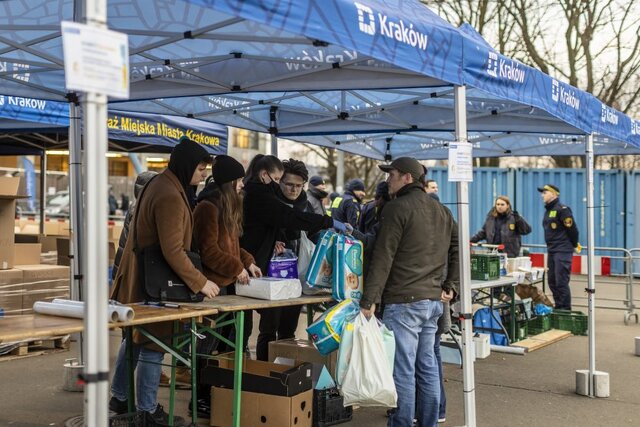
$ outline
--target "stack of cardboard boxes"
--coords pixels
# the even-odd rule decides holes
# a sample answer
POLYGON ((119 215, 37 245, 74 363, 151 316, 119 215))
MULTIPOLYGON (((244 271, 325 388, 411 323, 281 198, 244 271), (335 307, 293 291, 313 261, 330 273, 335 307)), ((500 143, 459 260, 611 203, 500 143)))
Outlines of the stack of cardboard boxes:
MULTIPOLYGON (((3 315, 31 314, 34 301, 50 301, 56 298, 69 298, 69 268, 65 266, 49 265, 42 265, 40 257, 44 246, 48 245, 55 250, 55 237, 35 234, 16 234, 16 230, 22 231, 22 226, 26 227, 27 231, 32 230, 32 224, 27 221, 22 224, 15 220, 15 200, 24 197, 17 194, 19 186, 19 178, 0 177, 0 310, 3 315)), ((57 221, 49 225, 49 231, 53 232, 53 224, 56 228, 56 233, 61 233, 61 227, 57 221)), ((68 235, 68 225, 66 229, 68 235)))

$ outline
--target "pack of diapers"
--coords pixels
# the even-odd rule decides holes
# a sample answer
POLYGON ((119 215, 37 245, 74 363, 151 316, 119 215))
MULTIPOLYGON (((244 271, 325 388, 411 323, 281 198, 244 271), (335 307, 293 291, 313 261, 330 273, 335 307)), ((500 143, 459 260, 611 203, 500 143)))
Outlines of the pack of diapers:
POLYGON ((298 260, 294 253, 290 249, 286 249, 282 254, 274 256, 270 261, 268 265, 268 276, 271 277, 285 279, 298 279, 298 269, 297 271, 298 260))
POLYGON ((322 355, 326 355, 338 349, 340 344, 341 337, 345 324, 351 321, 357 316, 360 311, 359 305, 352 300, 347 299, 326 311, 321 317, 306 329, 314 345, 322 355))
POLYGON ((334 245, 334 240, 337 234, 330 230, 325 230, 320 236, 318 243, 316 245, 306 276, 307 283, 312 287, 331 288, 333 279, 334 259, 333 253, 334 245))
POLYGON ((358 301, 362 298, 363 290, 363 243, 348 236, 339 234, 334 237, 333 266, 332 295, 338 302, 347 299, 352 299, 358 301))

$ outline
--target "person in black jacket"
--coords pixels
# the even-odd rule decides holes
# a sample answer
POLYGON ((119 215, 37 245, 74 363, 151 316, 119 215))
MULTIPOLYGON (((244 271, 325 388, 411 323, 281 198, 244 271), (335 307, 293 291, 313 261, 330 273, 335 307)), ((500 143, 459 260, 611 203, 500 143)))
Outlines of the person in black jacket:
POLYGON ((545 205, 545 212, 543 223, 547 251, 548 283, 553 295, 556 309, 571 310, 571 294, 569 285, 574 248, 579 253, 581 249, 579 242, 579 232, 570 208, 559 201, 560 190, 556 185, 547 184, 538 189, 545 205))
MULTIPOLYGON (((286 245, 280 240, 283 230, 304 230, 312 233, 322 229, 333 227, 340 231, 347 232, 344 224, 329 217, 308 212, 297 210, 283 202, 278 195, 281 191, 279 183, 284 173, 284 167, 281 161, 274 156, 258 154, 250 163, 245 180, 244 217, 244 233, 240 240, 241 247, 254 257, 256 265, 263 271, 268 271, 268 264, 274 253, 278 254, 284 251, 286 245)), ((261 329, 257 345, 257 360, 268 360, 268 343, 277 337, 267 329, 263 334, 261 321, 261 329)))
POLYGON ((510 199, 506 196, 498 196, 493 207, 487 216, 483 226, 470 240, 473 244, 485 239, 488 244, 504 245, 504 251, 508 257, 515 257, 519 256, 521 245, 521 236, 531 233, 531 228, 524 218, 519 215, 517 211, 512 210, 510 199))
POLYGON ((365 191, 365 184, 361 179, 357 178, 349 181, 346 186, 346 190, 342 196, 337 197, 332 201, 331 208, 331 216, 339 221, 349 223, 353 228, 357 228, 361 212, 362 201, 366 194, 365 191))

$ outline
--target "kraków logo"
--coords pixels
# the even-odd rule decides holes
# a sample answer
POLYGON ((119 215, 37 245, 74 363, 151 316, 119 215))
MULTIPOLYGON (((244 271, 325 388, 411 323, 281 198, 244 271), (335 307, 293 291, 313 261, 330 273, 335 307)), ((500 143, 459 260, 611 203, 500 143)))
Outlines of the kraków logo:
POLYGON ((353 2, 358 12, 358 26, 360 31, 372 36, 377 33, 377 28, 379 28, 379 34, 410 46, 426 50, 428 41, 428 34, 422 33, 415 29, 413 23, 406 24, 402 19, 396 22, 387 16, 381 13, 377 13, 378 20, 376 25, 374 13, 371 8, 358 2, 353 2))
POLYGON ((640 135, 640 122, 635 120, 631 120, 631 131, 632 135, 640 135))
POLYGON ((495 52, 488 52, 487 69, 487 74, 496 78, 505 78, 519 83, 523 83, 526 75, 525 70, 519 67, 518 63, 512 60, 507 60, 503 58, 499 58, 499 55, 495 52))
POLYGON ((604 123, 609 123, 614 125, 618 125, 618 117, 612 109, 611 109, 604 104, 602 104, 601 117, 601 121, 604 123))
POLYGON ((557 80, 553 79, 552 82, 552 88, 551 97, 554 102, 560 102, 578 111, 580 107, 580 99, 576 97, 575 93, 570 90, 566 90, 564 86, 561 86, 557 80))

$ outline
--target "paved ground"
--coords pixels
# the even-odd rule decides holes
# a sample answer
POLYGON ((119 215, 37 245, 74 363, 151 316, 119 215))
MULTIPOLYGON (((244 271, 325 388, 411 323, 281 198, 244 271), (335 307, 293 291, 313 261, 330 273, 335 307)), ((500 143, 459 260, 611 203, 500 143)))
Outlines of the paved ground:
MULTIPOLYGON (((575 394, 575 370, 588 368, 588 337, 572 337, 524 356, 518 356, 494 353, 487 359, 480 360, 475 364, 476 383, 477 426, 640 426, 640 357, 634 356, 634 337, 640 336, 640 324, 623 325, 623 311, 596 310, 597 369, 610 374, 611 397, 606 399, 591 399, 575 394)), ((83 393, 62 392, 62 367, 65 359, 76 354, 72 351, 0 362, 0 426, 26 427, 45 426, 62 426, 67 418, 83 413, 83 393)), ((445 365, 445 374, 448 403, 446 427, 465 425, 462 398, 462 370, 457 366, 445 365)), ((381 427, 387 424, 383 409, 368 408, 356 410, 353 421, 344 426, 381 427)), ((598 288, 598 295, 608 297, 624 294, 624 287, 604 284, 598 288)), ((189 393, 181 390, 178 396, 178 413, 185 416, 189 393)), ((117 348, 120 333, 114 332, 111 337, 112 355, 117 348)), ((574 281, 574 296, 579 296, 584 285, 574 281)), ((166 402, 166 390, 162 389, 159 401, 166 402)), ((621 307, 620 303, 609 302, 609 305, 621 307)), ((208 425, 207 421, 203 419, 201 425, 208 425)))

